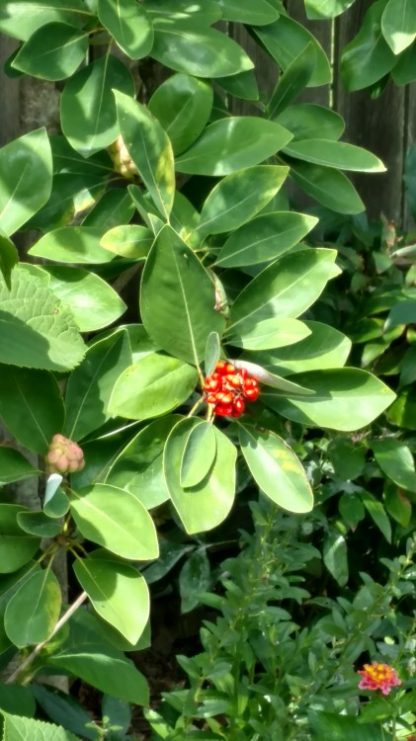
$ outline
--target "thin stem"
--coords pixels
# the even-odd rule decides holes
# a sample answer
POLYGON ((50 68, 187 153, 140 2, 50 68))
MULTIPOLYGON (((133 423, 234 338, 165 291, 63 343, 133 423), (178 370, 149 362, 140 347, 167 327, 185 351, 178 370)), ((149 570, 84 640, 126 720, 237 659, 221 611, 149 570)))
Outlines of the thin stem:
POLYGON ((87 598, 87 592, 83 591, 57 622, 51 634, 48 638, 36 645, 32 652, 27 656, 6 681, 6 684, 11 684, 15 682, 21 673, 27 669, 45 646, 58 632, 66 623, 87 598))
POLYGON ((199 398, 193 406, 187 416, 188 417, 192 417, 203 403, 204 400, 201 398, 199 398))

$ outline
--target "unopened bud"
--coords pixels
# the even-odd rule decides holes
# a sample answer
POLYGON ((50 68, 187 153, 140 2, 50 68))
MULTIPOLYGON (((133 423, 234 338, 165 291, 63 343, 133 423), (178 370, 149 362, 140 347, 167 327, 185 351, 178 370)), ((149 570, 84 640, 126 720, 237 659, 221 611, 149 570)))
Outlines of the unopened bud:
POLYGON ((82 449, 73 441, 58 433, 53 436, 45 459, 47 473, 57 473, 61 474, 72 473, 82 470, 85 465, 84 457, 82 449))

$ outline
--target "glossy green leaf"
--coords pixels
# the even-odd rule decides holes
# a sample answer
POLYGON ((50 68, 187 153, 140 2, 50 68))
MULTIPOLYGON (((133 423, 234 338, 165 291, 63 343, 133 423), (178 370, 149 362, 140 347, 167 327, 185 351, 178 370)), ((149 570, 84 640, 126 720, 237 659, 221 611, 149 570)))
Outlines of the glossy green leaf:
POLYGON ((325 3, 320 0, 304 0, 307 17, 311 20, 317 20, 337 17, 348 9, 356 0, 325 0, 325 3))
POLYGON ((113 55, 106 54, 77 72, 66 84, 61 97, 61 124, 63 132, 73 148, 84 156, 88 157, 111 144, 117 137, 119 133, 113 90, 117 90, 129 95, 134 95, 133 80, 127 67, 113 55))
POLYGON ((11 686, 5 683, 0 684, 0 706, 3 712, 10 713, 19 716, 25 716, 30 719, 35 714, 36 706, 31 687, 25 687, 14 684, 11 686))
POLYGON ((247 350, 256 351, 266 350, 285 347, 300 342, 311 334, 311 331, 306 324, 296 319, 287 318, 281 319, 273 317, 273 318, 257 321, 250 326, 250 324, 244 325, 244 333, 239 333, 238 326, 228 334, 226 336, 227 343, 247 350))
POLYGON ((112 253, 128 259, 139 260, 144 259, 147 255, 154 240, 152 232, 147 228, 143 226, 134 224, 116 226, 112 228, 103 235, 100 241, 101 246, 112 253))
POLYGON ((57 21, 80 24, 86 21, 91 15, 88 11, 83 0, 72 0, 68 3, 61 0, 48 0, 46 4, 44 0, 4 0, 0 7, 0 30, 6 34, 25 41, 39 28, 49 23, 57 21))
POLYGON ((402 490, 393 484, 388 484, 384 489, 384 503, 385 509, 389 516, 391 517, 403 527, 408 528, 412 515, 412 504, 408 495, 402 490))
POLYGON ((343 493, 339 500, 338 509, 343 521, 348 528, 355 530, 360 522, 365 518, 365 508, 357 493, 343 493))
POLYGON ((259 164, 286 146, 292 137, 291 133, 275 122, 252 116, 229 117, 222 118, 212 123, 208 126, 194 145, 180 155, 176 160, 176 169, 180 172, 191 174, 214 176, 220 176, 229 174, 237 170, 259 164))
MULTIPOLYGON (((391 76, 396 85, 406 85, 412 82, 416 79, 416 47, 413 43, 406 51, 401 53, 398 57, 396 63, 391 72, 391 76)), ((409 172, 404 176, 406 181, 409 176, 409 172)))
POLYGON ((163 452, 166 440, 173 427, 181 418, 177 415, 169 415, 156 420, 145 427, 122 449, 108 472, 106 483, 127 490, 137 497, 147 510, 157 506, 169 499, 169 493, 166 486, 163 469, 163 452))
MULTIPOLYGON (((83 226, 87 226, 98 227, 103 234, 108 230, 119 225, 128 224, 134 214, 135 210, 129 192, 122 188, 114 188, 106 191, 96 202, 94 207, 88 213, 83 222, 83 226)), ((87 162, 88 167, 91 157, 87 162)))
POLYGON ((74 174, 68 173, 56 174, 53 178, 51 195, 45 206, 41 208, 29 222, 30 226, 43 232, 63 226, 77 218, 88 209, 92 208, 99 198, 103 195, 105 188, 105 183, 102 175, 97 176, 96 171, 92 174, 74 174))
POLYGON ((384 172, 386 169, 380 159, 370 152, 360 147, 348 143, 340 142, 329 139, 308 138, 304 140, 298 140, 285 147, 284 153, 290 156, 303 161, 327 167, 364 172, 384 172))
POLYGON ((52 157, 50 144, 46 131, 42 129, 37 129, 26 134, 0 148, 0 223, 2 232, 7 236, 11 235, 31 218, 48 200, 51 192, 52 180, 52 157))
POLYGON ((180 484, 184 489, 196 486, 207 476, 215 460, 217 447, 217 442, 213 426, 208 422, 200 419, 200 424, 194 426, 189 436, 185 447, 181 464, 180 477, 180 484))
POLYGON ((211 331, 217 331, 221 336, 224 326, 224 318, 215 308, 215 290, 210 276, 194 253, 177 235, 170 227, 165 226, 159 234, 148 256, 142 278, 140 297, 140 312, 146 331, 156 344, 176 357, 192 363, 203 358, 207 338, 211 331))
POLYGON ((197 0, 177 0, 173 3, 169 0, 144 0, 144 6, 155 24, 159 24, 168 23, 173 25, 177 21, 196 21, 195 25, 208 26, 221 20, 222 14, 218 4, 217 0, 197 0))
POLYGON ((233 504, 235 492, 235 469, 237 450, 227 437, 217 427, 213 428, 216 439, 217 453, 214 464, 203 480, 194 487, 185 489, 181 486, 180 479, 181 462, 188 443, 189 438, 193 430, 200 422, 194 418, 183 418, 173 429, 168 438, 164 452, 164 467, 166 482, 172 502, 185 529, 188 534, 207 531, 219 525, 227 516, 233 504))
POLYGON ((290 211, 286 212, 274 212, 261 215, 247 223, 231 234, 221 249, 215 263, 223 267, 238 267, 256 264, 273 260, 281 256, 306 236, 306 235, 319 221, 313 216, 290 211))
POLYGON ((285 109, 288 105, 308 84, 314 71, 315 63, 314 48, 310 42, 288 66, 284 72, 279 78, 276 86, 273 92, 267 107, 267 111, 270 118, 275 119, 281 111, 285 109))
POLYGON ((357 741, 358 737, 362 741, 384 741, 385 734, 381 727, 372 724, 360 723, 356 716, 346 716, 339 714, 335 714, 320 712, 310 712, 310 718, 313 741, 320 741, 324 738, 331 739, 331 741, 357 741))
POLYGON ((17 250, 13 243, 10 239, 0 232, 0 271, 8 288, 11 289, 11 273, 13 268, 18 261, 19 257, 17 250))
POLYGON ((150 560, 158 557, 158 545, 155 527, 151 518, 147 511, 139 501, 128 491, 104 484, 97 484, 77 492, 72 492, 71 499, 71 511, 78 528, 84 537, 102 546, 116 555, 133 560, 150 560))
POLYGON ((0 448, 0 486, 23 480, 32 476, 36 476, 38 471, 23 455, 13 448, 2 445, 0 448))
POLYGON ((48 517, 43 512, 33 511, 24 511, 18 513, 17 520, 19 527, 27 533, 40 538, 53 538, 59 534, 62 531, 63 523, 55 521, 48 517))
POLYGON ((106 263, 113 259, 114 255, 100 246, 100 239, 103 231, 97 227, 75 226, 67 226, 48 232, 29 250, 29 254, 45 259, 63 263, 94 264, 106 263))
POLYGON ((46 453, 51 439, 54 434, 60 431, 63 423, 64 409, 57 382, 51 374, 41 371, 16 368, 9 366, 1 366, 0 403, 0 415, 7 428, 22 445, 38 453, 46 453))
POLYGON ((153 29, 151 21, 144 8, 133 0, 125 0, 121 3, 117 0, 98 0, 97 7, 98 18, 123 52, 132 59, 136 60, 147 56, 151 50, 153 43, 153 29))
POLYGON ((159 416, 174 409, 187 400, 191 394, 198 380, 198 375, 195 368, 174 357, 153 353, 126 368, 115 383, 108 404, 108 413, 112 416, 119 416, 129 419, 144 420, 159 416))
POLYGON ((19 50, 12 63, 12 67, 31 76, 51 81, 62 80, 72 75, 84 59, 88 48, 88 33, 65 23, 53 22, 38 29, 19 50))
POLYGON ((253 68, 253 63, 241 46, 224 34, 212 28, 203 28, 195 24, 178 21, 173 24, 158 25, 155 29, 155 41, 150 55, 168 68, 198 77, 211 78, 225 77, 253 68))
POLYGON ((377 500, 375 496, 371 493, 366 491, 361 491, 360 496, 365 508, 380 531, 390 544, 392 540, 392 530, 390 518, 389 518, 381 501, 377 500))
POLYGON ((348 437, 341 436, 337 436, 331 442, 328 448, 328 456, 334 468, 335 475, 345 481, 355 479, 363 473, 366 462, 366 455, 367 449, 363 444, 358 441, 352 440, 348 437))
POLYGON ((3 741, 21 741, 28 738, 38 741, 77 741, 76 737, 63 727, 50 723, 16 715, 6 713, 2 710, 2 715, 4 720, 3 729, 3 741))
POLYGON ((221 343, 219 335, 215 332, 211 332, 208 336, 205 348, 204 363, 205 377, 211 374, 220 358, 221 352, 221 343))
POLYGON ((168 220, 173 204, 175 190, 174 157, 171 143, 167 135, 157 119, 152 115, 146 107, 123 93, 117 92, 115 94, 118 118, 121 132, 126 146, 159 212, 168 220))
POLYGON ((347 584, 349 575, 346 540, 340 532, 333 527, 328 533, 325 538, 323 546, 323 560, 326 567, 337 582, 341 587, 347 584))
POLYGON ((153 94, 148 105, 150 112, 157 118, 169 137, 175 154, 178 154, 186 149, 199 137, 208 121, 211 113, 213 102, 213 91, 211 85, 204 81, 186 74, 175 74, 162 83, 153 94))
POLYGON ((69 511, 70 505, 69 499, 65 493, 62 488, 58 488, 55 493, 51 500, 44 504, 43 509, 44 514, 49 518, 54 519, 60 519, 66 515, 69 511))
POLYGON ((285 71, 310 43, 315 62, 313 72, 309 81, 309 86, 317 86, 329 83, 331 79, 331 68, 327 57, 323 49, 315 37, 302 25, 291 18, 281 15, 278 20, 264 27, 253 29, 255 34, 275 61, 285 71))
POLYGON ((294 160, 291 164, 290 173, 296 183, 310 196, 326 207, 341 214, 357 214, 365 210, 365 206, 354 186, 344 173, 334 169, 294 160))
POLYGON ((292 449, 276 433, 269 431, 259 431, 254 428, 239 423, 239 439, 242 452, 252 475, 260 490, 274 502, 288 511, 298 513, 305 513, 311 511, 313 504, 313 494, 302 465, 292 449))
POLYGON ((230 319, 232 331, 243 335, 248 327, 252 329, 258 321, 274 317, 281 318, 296 318, 301 314, 318 298, 329 279, 338 273, 335 263, 336 251, 323 248, 310 248, 287 255, 268 266, 246 286, 236 299, 231 309, 230 319))
POLYGON ((260 96, 256 76, 253 70, 248 70, 231 76, 216 79, 216 83, 228 93, 234 97, 239 99, 251 101, 258 101, 260 96))
POLYGON ((201 548, 194 551, 186 560, 179 574, 179 591, 181 599, 181 613, 184 614, 194 609, 199 603, 199 594, 207 592, 211 584, 210 573, 210 565, 205 548, 201 548))
POLYGON ((47 639, 51 634, 59 617, 62 599, 60 586, 58 580, 50 568, 35 572, 12 597, 6 608, 5 615, 5 630, 12 643, 20 648, 35 644, 47 639), (30 620, 26 619, 30 613, 30 620))
POLYGON ((343 133, 345 128, 345 124, 343 119, 339 114, 332 110, 325 107, 310 103, 297 103, 294 105, 289 106, 278 115, 277 120, 294 135, 294 140, 303 140, 309 138, 315 138, 318 131, 321 138, 338 140, 343 133))
POLYGON ((389 0, 383 12, 381 23, 383 35, 388 44, 395 55, 399 54, 412 44, 416 37, 416 7, 412 0, 389 0))
POLYGON ((288 174, 288 168, 270 165, 261 165, 241 170, 225 177, 211 190, 204 203, 202 209, 200 222, 197 228, 198 234, 203 237, 208 234, 216 234, 234 230, 247 222, 269 203, 282 186, 288 174))
POLYGON ((276 411, 291 420, 310 426, 316 426, 343 431, 354 431, 367 425, 382 413, 395 399, 395 395, 387 386, 374 376, 363 370, 352 368, 342 368, 333 370, 312 371, 295 375, 292 380, 316 392, 314 397, 284 399, 275 397, 266 393, 262 393, 262 400, 276 411))
POLYGON ((413 324, 416 320, 416 300, 405 300, 403 301, 398 301, 392 308, 389 313, 385 323, 385 331, 393 327, 404 324, 413 324))
POLYGON ((381 24, 383 12, 386 5, 386 0, 378 0, 371 4, 365 15, 358 33, 350 43, 343 50, 341 62, 341 69, 343 80, 347 90, 354 91, 369 87, 389 73, 395 64, 396 58, 394 54, 383 37, 381 24))
POLYGON ((150 605, 149 591, 146 582, 137 569, 118 560, 114 559, 104 553, 93 552, 92 557, 77 560, 74 564, 74 570, 81 587, 86 591, 95 610, 103 619, 118 630, 130 643, 135 644, 141 636, 149 617, 150 605))
POLYGON ((13 573, 29 562, 38 549, 40 544, 40 539, 24 532, 19 526, 17 522, 17 515, 21 512, 25 511, 23 507, 12 504, 0 504, 0 574, 4 574, 13 573))
POLYGON ((84 360, 81 364, 70 376, 67 384, 66 395, 66 416, 64 432, 70 439, 79 440, 105 423, 108 418, 107 409, 108 402, 114 385, 121 374, 132 362, 132 357, 126 333, 121 331, 95 343, 88 350, 84 360))
POLYGON ((414 459, 410 449, 403 441, 391 437, 373 441, 371 444, 375 458, 378 464, 387 477, 400 487, 412 492, 416 492, 416 476, 414 459))
POLYGON ((256 0, 255 4, 250 0, 218 0, 222 13, 222 19, 226 21, 230 21, 258 26, 267 25, 276 20, 279 16, 278 11, 274 8, 265 0, 256 0))

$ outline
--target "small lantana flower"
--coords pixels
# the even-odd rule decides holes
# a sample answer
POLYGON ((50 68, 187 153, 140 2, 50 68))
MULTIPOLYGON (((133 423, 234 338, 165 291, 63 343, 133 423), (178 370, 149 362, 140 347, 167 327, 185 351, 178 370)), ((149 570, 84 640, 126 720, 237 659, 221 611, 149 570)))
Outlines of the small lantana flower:
POLYGON ((362 678, 357 686, 361 689, 375 691, 380 689, 383 695, 388 695, 393 688, 402 684, 397 672, 394 668, 389 665, 384 663, 373 662, 370 664, 364 664, 363 668, 357 672, 362 678))

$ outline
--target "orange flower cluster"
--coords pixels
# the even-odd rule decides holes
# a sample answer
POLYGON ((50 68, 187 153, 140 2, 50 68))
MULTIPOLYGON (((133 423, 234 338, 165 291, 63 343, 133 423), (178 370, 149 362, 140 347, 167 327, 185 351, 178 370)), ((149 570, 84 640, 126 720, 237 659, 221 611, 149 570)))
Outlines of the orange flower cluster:
POLYGON ((260 392, 257 380, 253 377, 249 375, 245 369, 238 369, 232 364, 226 361, 219 361, 216 365, 213 373, 205 378, 203 389, 205 398, 208 404, 214 405, 214 413, 219 416, 224 416, 239 417, 244 413, 247 401, 254 402, 258 397, 260 392))
POLYGON ((363 669, 358 671, 358 673, 362 678, 359 683, 358 687, 361 689, 370 690, 381 690, 383 695, 388 695, 393 687, 401 685, 401 681, 395 669, 389 665, 383 663, 373 662, 370 664, 364 664, 363 669))

